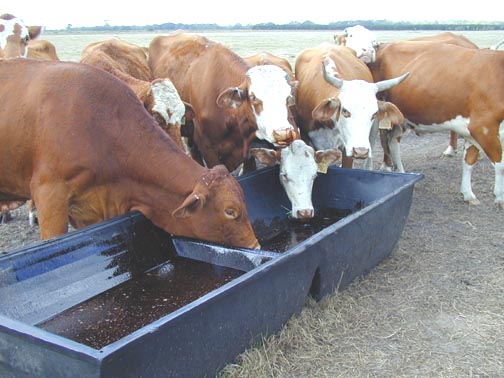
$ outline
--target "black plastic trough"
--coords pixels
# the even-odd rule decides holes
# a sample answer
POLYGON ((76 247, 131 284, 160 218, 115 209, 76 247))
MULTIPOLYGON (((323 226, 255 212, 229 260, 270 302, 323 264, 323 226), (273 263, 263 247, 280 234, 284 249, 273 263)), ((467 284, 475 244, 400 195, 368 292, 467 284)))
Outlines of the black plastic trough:
MULTIPOLYGON (((261 337, 277 332, 291 316, 301 310, 309 295, 319 299, 348 284, 356 277, 364 274, 390 254, 398 242, 410 209, 414 184, 423 177, 418 174, 389 174, 358 170, 330 169, 327 174, 319 175, 314 185, 313 198, 316 211, 329 208, 344 209, 350 214, 282 253, 232 249, 201 242, 174 238, 155 227, 139 213, 132 213, 0 257, 0 377, 210 377, 261 337), (107 321, 117 327, 134 320, 138 312, 136 305, 156 309, 180 300, 177 308, 165 315, 140 314, 143 326, 120 337, 120 328, 107 329, 107 321), (178 256, 175 246, 186 249, 180 256, 203 253, 202 262, 178 256), (154 297, 144 296, 147 286, 155 292, 154 297), (215 249, 222 248, 226 257, 221 259, 215 249), (95 338, 103 334, 105 338, 94 344, 95 338), (209 252, 209 259, 204 255, 205 247, 209 252), (85 322, 92 326, 84 330, 85 322)), ((272 230, 278 222, 286 219, 289 202, 279 184, 277 167, 261 171, 239 178, 246 195, 249 214, 256 230, 272 230)))

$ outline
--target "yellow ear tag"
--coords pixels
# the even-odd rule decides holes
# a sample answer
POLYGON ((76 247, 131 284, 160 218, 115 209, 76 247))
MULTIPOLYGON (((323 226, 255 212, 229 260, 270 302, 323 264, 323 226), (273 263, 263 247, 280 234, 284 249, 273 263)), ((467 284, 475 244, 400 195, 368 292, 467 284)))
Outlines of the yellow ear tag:
POLYGON ((387 130, 391 130, 392 128, 392 126, 390 118, 386 117, 385 117, 380 121, 379 122, 379 129, 387 130))
POLYGON ((328 164, 324 161, 322 161, 317 163, 317 171, 321 173, 326 174, 328 169, 328 164))

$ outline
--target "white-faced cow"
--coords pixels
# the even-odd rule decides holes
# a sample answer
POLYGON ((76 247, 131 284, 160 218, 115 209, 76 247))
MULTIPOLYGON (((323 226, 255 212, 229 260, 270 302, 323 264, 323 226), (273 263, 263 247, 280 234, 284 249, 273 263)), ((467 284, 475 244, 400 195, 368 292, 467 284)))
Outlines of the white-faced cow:
POLYGON ((426 41, 405 41, 386 44, 378 50, 376 62, 370 67, 375 77, 385 79, 409 71, 412 78, 402 85, 389 90, 386 95, 388 100, 394 102, 401 110, 407 119, 406 123, 418 132, 429 132, 449 130, 456 132, 466 140, 463 166, 461 188, 464 200, 471 204, 479 203, 472 190, 471 181, 471 172, 479 154, 479 150, 484 151, 495 167, 495 179, 494 192, 496 200, 500 207, 504 207, 504 169, 502 144, 504 139, 504 52, 484 49, 470 49, 450 44, 443 44, 426 41))
POLYGON ((27 46, 30 40, 34 39, 39 36, 42 30, 42 26, 26 26, 21 19, 10 14, 0 15, 0 58, 12 58, 27 57, 27 46))
POLYGON ((351 49, 326 43, 318 47, 305 50, 297 57, 295 68, 296 77, 299 83, 296 97, 302 135, 307 135, 315 147, 320 150, 340 148, 344 150, 343 167, 352 167, 353 159, 367 159, 372 157, 370 141, 370 135, 373 124, 377 124, 379 120, 387 119, 393 124, 401 123, 403 119, 401 112, 391 103, 376 100, 376 94, 400 83, 408 75, 377 83, 373 83, 371 73, 365 64, 357 58, 351 49))
POLYGON ((194 140, 208 167, 223 163, 231 172, 248 158, 250 142, 256 137, 277 145, 284 145, 292 142, 292 131, 296 129, 288 105, 291 97, 292 87, 288 75, 277 66, 269 65, 250 67, 244 60, 222 44, 211 41, 200 35, 181 32, 176 32, 169 35, 155 37, 151 42, 149 48, 149 64, 154 77, 170 77, 183 100, 191 103, 195 110, 194 131, 194 140))
POLYGON ((376 48, 378 44, 374 33, 361 25, 355 25, 357 26, 348 27, 344 29, 342 34, 334 35, 334 41, 336 45, 345 46, 355 51, 357 57, 363 62, 367 64, 374 62, 376 57, 376 48))
POLYGON ((89 64, 107 71, 125 82, 131 87, 145 107, 153 116, 164 131, 189 155, 189 146, 182 136, 182 128, 186 121, 190 121, 195 116, 192 108, 188 103, 184 104, 171 80, 166 78, 153 79, 148 65, 146 51, 141 47, 118 38, 110 38, 110 39, 93 43, 84 48, 81 54, 81 63, 89 64))
POLYGON ((301 139, 296 139, 288 146, 278 149, 256 148, 251 148, 251 154, 259 161, 267 166, 280 165, 279 174, 280 181, 292 205, 291 216, 299 220, 304 220, 313 218, 314 214, 314 210, 312 202, 312 192, 314 180, 317 176, 318 164, 327 166, 335 164, 341 159, 341 152, 333 149, 316 152, 301 139))
POLYGON ((0 135, 10 142, 0 150, 0 202, 34 199, 37 204, 41 237, 45 239, 67 232, 68 223, 77 228, 136 210, 142 213, 156 225, 169 233, 249 248, 257 247, 258 243, 249 220, 242 188, 222 165, 210 169, 203 167, 186 155, 156 123, 132 90, 122 81, 104 71, 89 65, 69 62, 52 62, 27 59, 0 60, 0 135))
MULTIPOLYGON (((377 42, 374 33, 359 25, 345 29, 344 34, 336 35, 334 39, 336 44, 343 45, 353 49, 358 54, 363 51, 367 51, 373 59, 362 59, 365 63, 370 64, 374 63, 376 59, 376 53, 380 48, 384 48, 386 44, 377 42)), ((404 168, 401 160, 399 142, 406 129, 405 125, 398 125, 390 129, 385 128, 380 130, 380 135, 384 152, 384 162, 381 169, 388 170, 395 170, 399 172, 404 172, 404 168)), ((458 46, 476 49, 479 47, 464 36, 448 32, 443 32, 438 34, 418 37, 408 40, 411 41, 428 41, 433 43, 457 45, 458 46)), ((450 143, 441 156, 446 157, 454 156, 457 150, 457 140, 458 136, 453 130, 450 134, 450 143)), ((376 82, 383 79, 375 65, 373 71, 373 77, 376 82)), ((401 63, 405 64, 416 58, 416 54, 409 54, 409 58, 403 57, 404 61, 401 63)))
MULTIPOLYGON (((323 150, 315 151, 302 140, 298 139, 299 131, 296 123, 295 140, 287 147, 282 146, 274 148, 262 147, 254 147, 250 149, 251 155, 261 164, 268 166, 279 164, 280 181, 292 205, 291 216, 299 220, 308 220, 314 216, 314 209, 312 203, 312 192, 314 180, 319 166, 323 167, 336 164, 341 158, 341 152, 337 150, 323 150)), ((291 113, 297 120, 297 111, 295 101, 297 83, 290 64, 287 59, 279 57, 267 52, 262 52, 243 59, 251 66, 264 65, 275 65, 283 69, 288 74, 293 85, 293 92, 292 103, 289 104, 291 113)))

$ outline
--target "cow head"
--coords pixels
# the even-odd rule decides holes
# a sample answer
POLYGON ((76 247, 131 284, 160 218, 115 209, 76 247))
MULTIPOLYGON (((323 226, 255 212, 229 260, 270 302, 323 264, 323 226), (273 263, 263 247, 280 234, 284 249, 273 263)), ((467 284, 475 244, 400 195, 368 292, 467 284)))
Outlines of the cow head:
POLYGON ((341 152, 334 150, 327 150, 314 152, 313 148, 300 139, 296 139, 288 146, 279 150, 260 148, 252 148, 250 152, 257 160, 266 165, 271 166, 276 164, 280 164, 280 181, 292 205, 291 213, 291 217, 301 220, 313 219, 314 213, 312 202, 312 190, 314 181, 317 175, 317 164, 322 163, 329 165, 335 164, 341 157, 341 152))
POLYGON ((18 58, 20 57, 27 58, 27 45, 29 40, 38 37, 42 30, 42 26, 26 26, 22 20, 10 14, 4 14, 0 16, 0 58, 18 58))
POLYGON ((250 68, 246 74, 246 82, 239 88, 230 88, 220 94, 217 102, 219 106, 227 106, 235 109, 245 103, 249 106, 257 126, 256 137, 269 142, 277 146, 284 145, 286 140, 291 141, 296 132, 295 126, 291 123, 293 119, 290 113, 290 107, 295 103, 293 95, 297 85, 297 81, 291 81, 287 72, 275 65, 261 65, 250 68))
POLYGON ((186 154, 190 154, 187 144, 182 141, 182 129, 187 121, 191 121, 194 117, 194 111, 191 105, 182 101, 173 83, 168 79, 156 79, 152 84, 150 88, 152 94, 153 104, 149 106, 150 110, 157 122, 180 147, 185 150, 186 154))
POLYGON ((192 191, 172 214, 177 219, 177 223, 186 230, 190 230, 185 236, 246 248, 258 248, 259 244, 256 238, 248 216, 243 190, 234 177, 221 165, 217 165, 208 171, 198 179, 192 191))
POLYGON ((334 125, 338 140, 336 144, 345 149, 347 157, 363 159, 370 157, 371 150, 369 139, 370 132, 374 122, 386 116, 395 119, 403 117, 399 110, 394 105, 386 108, 382 105, 378 106, 377 93, 389 89, 403 81, 410 73, 405 74, 400 77, 375 83, 371 83, 361 80, 343 80, 327 73, 335 70, 335 65, 333 60, 327 57, 322 62, 323 75, 326 82, 338 89, 334 97, 329 98, 318 104, 312 112, 313 119, 324 123, 330 123, 334 125))
POLYGON ((362 61, 367 64, 375 62, 376 58, 376 50, 377 44, 376 37, 373 32, 360 25, 357 25, 344 29, 343 34, 335 35, 334 38, 335 43, 339 45, 345 46, 355 51, 358 58, 362 61))

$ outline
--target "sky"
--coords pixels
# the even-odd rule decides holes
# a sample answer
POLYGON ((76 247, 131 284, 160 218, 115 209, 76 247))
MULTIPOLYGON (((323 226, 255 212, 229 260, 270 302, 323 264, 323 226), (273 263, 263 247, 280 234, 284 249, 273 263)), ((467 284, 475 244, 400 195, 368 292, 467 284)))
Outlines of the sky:
POLYGON ((127 25, 144 25, 168 23, 185 23, 189 24, 214 23, 222 26, 240 24, 244 25, 271 22, 280 24, 309 21, 321 24, 327 24, 334 21, 351 20, 430 21, 451 21, 455 20, 480 21, 504 21, 504 14, 497 0, 460 0, 456 2, 449 2, 445 0, 422 0, 408 1, 386 0, 348 0, 344 1, 318 0, 306 0, 302 6, 295 1, 284 2, 277 0, 232 1, 216 0, 145 0, 133 2, 129 1, 91 0, 65 1, 57 0, 2 0, 0 4, 0 13, 10 13, 24 20, 26 25, 41 25, 49 29, 64 29, 70 24, 74 27, 85 26, 100 26, 106 23, 112 26, 127 25))

